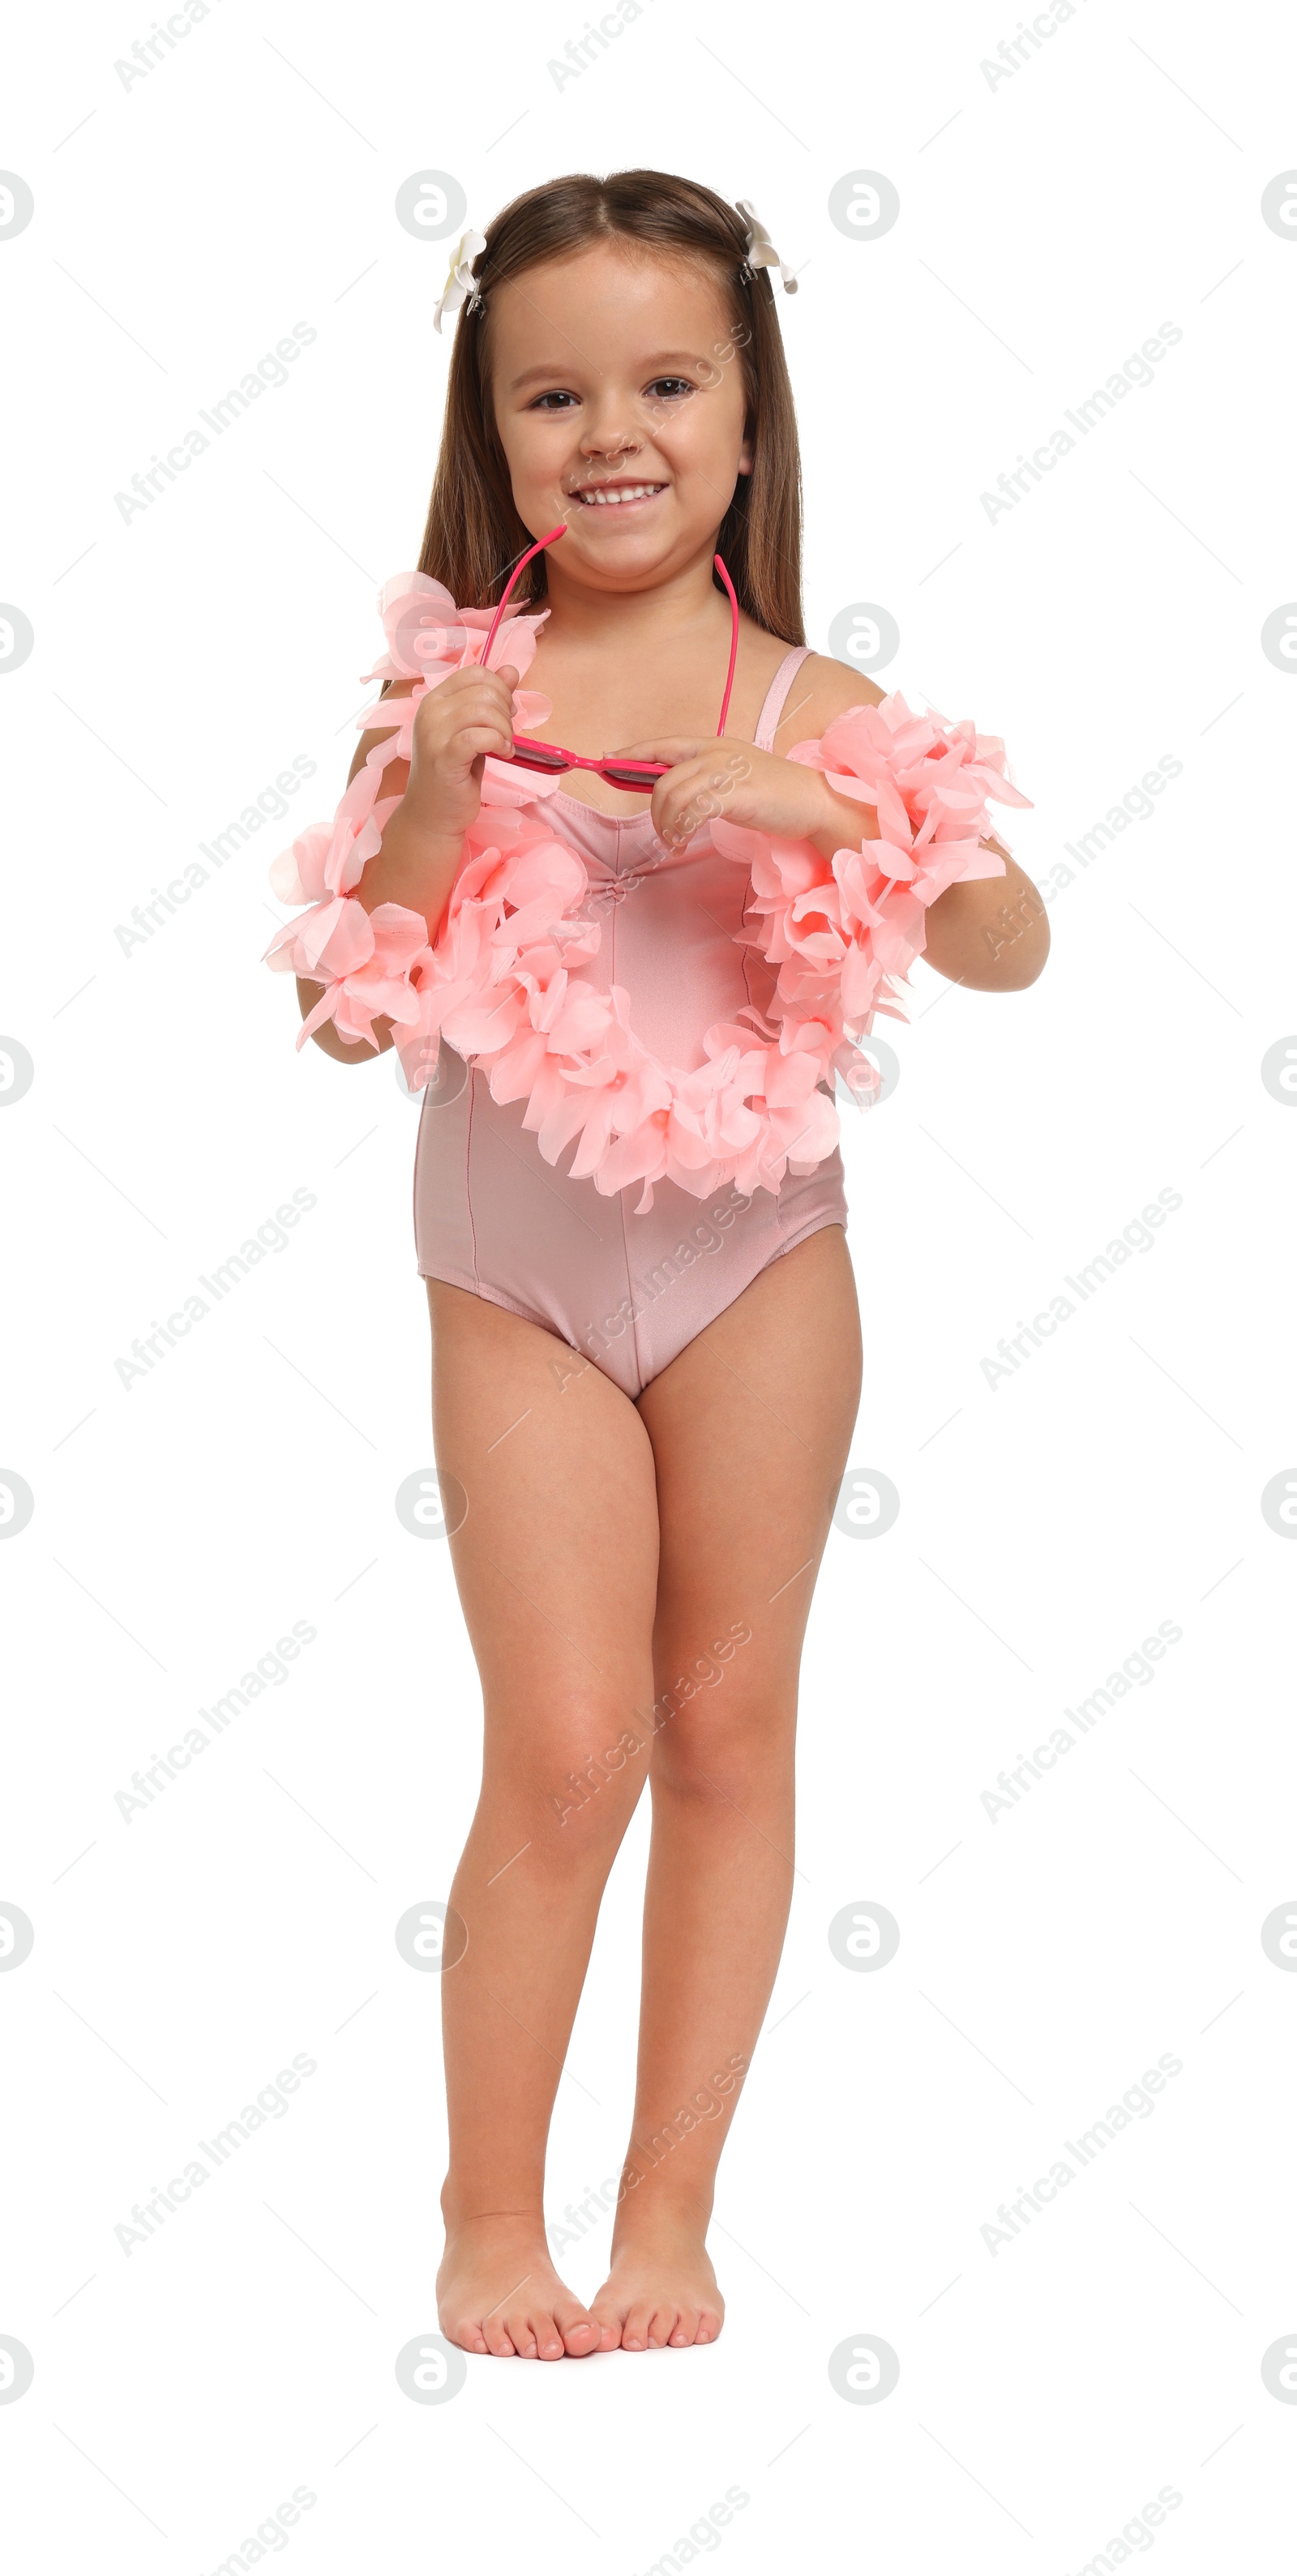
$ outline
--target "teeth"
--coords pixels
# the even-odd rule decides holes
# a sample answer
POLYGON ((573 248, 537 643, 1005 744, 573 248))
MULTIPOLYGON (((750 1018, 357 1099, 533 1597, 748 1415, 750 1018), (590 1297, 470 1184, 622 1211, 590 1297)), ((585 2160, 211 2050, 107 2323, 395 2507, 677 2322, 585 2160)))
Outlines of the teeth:
POLYGON ((580 491, 579 496, 584 506, 619 506, 623 500, 630 501, 653 496, 666 487, 655 484, 645 484, 611 489, 603 487, 580 491))

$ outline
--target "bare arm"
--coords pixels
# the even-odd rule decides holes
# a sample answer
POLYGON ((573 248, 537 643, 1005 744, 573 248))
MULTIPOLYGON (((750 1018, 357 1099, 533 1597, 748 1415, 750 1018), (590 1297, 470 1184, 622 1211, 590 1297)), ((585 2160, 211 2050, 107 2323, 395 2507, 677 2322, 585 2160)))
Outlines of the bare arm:
MULTIPOLYGON (((464 853, 464 835, 478 813, 483 765, 488 753, 507 757, 512 748, 511 697, 518 673, 509 666, 490 674, 475 668, 455 673, 423 698, 415 718, 412 762, 394 761, 383 770, 382 794, 402 797, 384 828, 379 850, 367 863, 352 896, 368 913, 389 902, 424 915, 430 944, 435 943, 464 853)), ((370 1046, 345 1042, 330 1019, 311 1032, 315 1042, 331 1059, 349 1064, 372 1059, 370 1046)), ((391 739, 395 727, 377 727, 363 733, 347 778, 350 785, 375 745, 391 739)), ((296 983, 300 1014, 304 1019, 320 998, 320 985, 298 976, 296 983)), ((376 1016, 373 1026, 380 1054, 395 1043, 391 1019, 376 1016)), ((387 696, 409 696, 415 683, 402 679, 392 684, 387 696)))
POLYGON ((955 883, 927 909, 924 960, 942 974, 973 989, 1005 991, 1026 988, 1039 977, 1049 953, 1050 939, 1046 907, 1036 887, 992 833, 982 845, 1005 859, 1005 876, 955 883))
MULTIPOLYGON (((1051 947, 1046 908, 1035 886, 992 832, 981 845, 1005 860, 1004 876, 955 882, 927 908, 924 962, 949 979, 974 989, 1007 991, 1027 987, 1041 974, 1051 947)), ((872 680, 856 677, 824 657, 812 656, 799 676, 810 681, 814 694, 812 731, 820 733, 850 704, 877 704, 884 694, 872 680)), ((861 826, 858 820, 853 838, 859 838, 861 826)), ((863 830, 872 838, 870 823, 863 830)))
MULTIPOLYGON (((662 840, 685 839, 706 815, 718 812, 742 827, 809 840, 827 862, 840 850, 880 836, 873 808, 833 791, 824 773, 788 759, 796 717, 796 738, 817 742, 837 718, 862 704, 877 705, 884 694, 875 683, 829 658, 811 655, 798 674, 796 705, 777 730, 785 742, 775 755, 737 742, 725 746, 680 737, 660 738, 626 747, 626 756, 672 764, 654 791, 651 811, 662 840)), ((1041 972, 1050 946, 1045 906, 1035 886, 991 833, 981 843, 1006 863, 1003 876, 953 883, 926 908, 924 960, 944 976, 979 990, 1010 990, 1031 984, 1041 972)))

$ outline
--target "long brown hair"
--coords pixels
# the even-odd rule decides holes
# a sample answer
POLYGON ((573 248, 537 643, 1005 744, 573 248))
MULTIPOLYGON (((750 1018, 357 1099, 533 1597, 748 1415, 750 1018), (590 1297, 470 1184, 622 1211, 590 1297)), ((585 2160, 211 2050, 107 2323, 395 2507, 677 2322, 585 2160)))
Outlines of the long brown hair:
MULTIPOLYGON (((478 298, 460 308, 451 359, 442 439, 419 563, 420 570, 443 583, 460 605, 493 605, 518 557, 532 541, 515 508, 490 390, 488 337, 491 291, 529 269, 603 238, 618 236, 671 255, 704 259, 728 301, 730 333, 742 371, 754 458, 751 474, 741 475, 716 539, 743 610, 769 633, 797 646, 805 641, 801 600, 801 469, 793 400, 768 270, 747 268, 745 218, 709 188, 671 174, 638 169, 600 178, 576 173, 539 186, 514 199, 490 224, 475 269, 478 298)), ((533 606, 546 595, 545 556, 529 565, 519 589, 533 606)))

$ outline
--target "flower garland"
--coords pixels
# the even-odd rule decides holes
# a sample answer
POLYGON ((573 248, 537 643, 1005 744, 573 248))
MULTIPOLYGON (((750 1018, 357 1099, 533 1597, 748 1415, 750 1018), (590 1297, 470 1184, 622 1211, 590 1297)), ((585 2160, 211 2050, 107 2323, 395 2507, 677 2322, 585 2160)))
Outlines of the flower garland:
MULTIPOLYGON (((822 858, 814 846, 711 820, 714 847, 750 872, 758 932, 736 934, 778 971, 768 1018, 752 1008, 702 1034, 704 1064, 691 1071, 664 1064, 635 1037, 624 987, 600 993, 580 972, 600 948, 599 924, 578 917, 590 886, 584 863, 543 821, 544 800, 557 783, 486 760, 481 805, 435 946, 421 914, 391 902, 369 912, 350 897, 400 797, 381 794, 382 771, 411 755, 415 711, 430 687, 479 661, 493 612, 458 609, 443 586, 417 572, 386 583, 379 600, 389 650, 366 678, 413 677, 413 692, 365 711, 360 728, 391 719, 397 730, 372 749, 329 823, 310 826, 272 865, 271 886, 282 901, 310 908, 275 937, 264 962, 325 987, 297 1036, 298 1048, 329 1018, 345 1042, 378 1045, 372 1021, 386 1015, 411 1089, 433 1078, 439 1037, 487 1073, 497 1102, 526 1101, 524 1121, 550 1165, 577 1139, 570 1172, 609 1196, 641 1181, 637 1214, 651 1206, 653 1184, 664 1177, 700 1199, 731 1180, 746 1194, 815 1168, 839 1141, 839 1119, 829 1088, 836 1070, 859 1099, 877 1087, 877 1072, 859 1047, 878 1012, 904 1019, 900 988, 925 943, 925 909, 954 882, 1005 874, 1003 861, 983 847, 990 801, 1028 805, 1009 779, 1002 742, 909 708, 900 694, 848 711, 787 756, 824 772, 833 791, 876 812, 879 836, 822 858)), ((496 659, 526 673, 544 612, 505 621, 496 659)), ((512 703, 523 730, 548 721, 549 702, 520 688, 512 703)))

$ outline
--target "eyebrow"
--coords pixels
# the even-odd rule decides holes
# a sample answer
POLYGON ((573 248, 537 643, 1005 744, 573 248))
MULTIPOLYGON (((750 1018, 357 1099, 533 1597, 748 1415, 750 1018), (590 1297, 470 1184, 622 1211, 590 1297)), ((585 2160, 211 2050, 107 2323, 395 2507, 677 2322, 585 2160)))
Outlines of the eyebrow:
MULTIPOLYGON (((682 362, 700 369, 712 362, 693 351, 675 349, 652 353, 642 362, 645 370, 659 371, 672 362, 682 362)), ((528 368, 511 380, 508 389, 512 394, 535 382, 548 378, 560 378, 573 371, 557 361, 552 363, 542 363, 528 368)))

